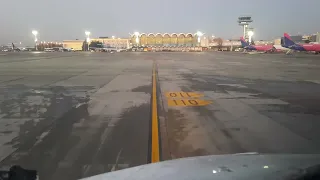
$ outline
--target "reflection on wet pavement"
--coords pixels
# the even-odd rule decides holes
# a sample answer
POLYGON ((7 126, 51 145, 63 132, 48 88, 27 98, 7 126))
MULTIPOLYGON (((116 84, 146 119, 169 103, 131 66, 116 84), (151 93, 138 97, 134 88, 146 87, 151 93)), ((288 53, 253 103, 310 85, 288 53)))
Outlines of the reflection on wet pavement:
POLYGON ((88 102, 90 98, 86 92, 93 88, 87 87, 77 87, 69 88, 59 87, 41 88, 37 89, 21 85, 15 86, 7 86, 6 88, 2 88, 1 91, 3 96, 0 101, 0 106, 1 128, 0 132, 1 146, 5 147, 5 152, 1 152, 1 159, 5 158, 6 156, 10 154, 18 148, 26 144, 31 147, 37 142, 41 141, 45 134, 43 131, 47 131, 50 126, 58 119, 73 108, 75 108, 80 105, 88 102), (29 131, 31 130, 37 130, 35 131, 29 131))
POLYGON ((26 52, 25 56, 11 55, 4 59, 0 59, 0 87, 0 147, 1 169, 7 169, 13 165, 18 164, 25 168, 38 170, 41 179, 76 179, 148 163, 148 149, 150 110, 151 71, 152 63, 138 57, 134 57, 136 67, 127 66, 124 57, 114 57, 106 62, 102 59, 106 58, 98 54, 80 53, 70 53, 68 57, 63 53, 47 54, 38 54, 34 57, 26 52))

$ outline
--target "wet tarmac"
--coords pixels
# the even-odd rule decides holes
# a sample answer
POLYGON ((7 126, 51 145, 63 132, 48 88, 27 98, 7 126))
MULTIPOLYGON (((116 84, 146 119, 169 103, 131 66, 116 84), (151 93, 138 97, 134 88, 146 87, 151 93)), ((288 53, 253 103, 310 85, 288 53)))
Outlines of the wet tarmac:
POLYGON ((320 57, 315 55, 296 54, 288 56, 281 54, 249 54, 221 52, 180 53, 82 53, 8 53, 0 56, 0 168, 5 169, 15 164, 31 169, 37 169, 41 179, 76 179, 144 164, 150 163, 150 137, 152 81, 152 72, 154 63, 156 64, 157 80, 157 96, 160 133, 160 155, 162 160, 205 155, 250 152, 273 153, 320 153, 320 133, 317 129, 320 125, 320 57))

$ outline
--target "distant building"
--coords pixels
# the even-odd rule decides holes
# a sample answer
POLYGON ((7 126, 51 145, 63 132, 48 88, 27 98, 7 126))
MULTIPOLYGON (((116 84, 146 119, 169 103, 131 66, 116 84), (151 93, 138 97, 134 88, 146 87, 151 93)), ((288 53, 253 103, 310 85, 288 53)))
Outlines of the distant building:
POLYGON ((294 42, 299 43, 304 43, 303 36, 301 35, 293 35, 295 36, 291 36, 291 38, 294 42))
POLYGON ((209 40, 211 40, 207 37, 204 37, 200 38, 200 46, 203 47, 209 47, 209 40))
POLYGON ((13 49, 12 45, 11 44, 9 45, 2 45, 0 48, 0 50, 9 49, 13 49))
POLYGON ((254 43, 256 45, 272 45, 275 43, 273 41, 261 40, 255 40, 254 43))
POLYGON ((317 34, 310 35, 308 38, 309 41, 312 42, 318 42, 319 44, 320 40, 320 33, 315 33, 317 34))
POLYGON ((198 38, 196 34, 188 33, 170 33, 172 34, 166 33, 162 33, 164 34, 158 33, 143 33, 138 35, 138 38, 134 35, 131 36, 131 42, 133 46, 154 47, 194 47, 198 46, 205 45, 207 44, 207 40, 202 36, 203 37, 199 40, 204 42, 198 42, 198 38))
POLYGON ((222 42, 218 42, 220 41, 216 39, 217 40, 213 40, 208 43, 209 50, 210 49, 215 50, 232 51, 236 49, 236 48, 240 48, 241 47, 241 43, 240 40, 222 40, 222 42))
POLYGON ((279 38, 277 39, 274 40, 274 45, 281 45, 281 38, 279 38))
POLYGON ((311 42, 317 42, 317 35, 315 34, 316 35, 311 35, 310 38, 309 38, 311 42))
POLYGON ((101 37, 97 38, 91 39, 91 41, 97 41, 102 43, 103 45, 103 47, 108 48, 126 49, 128 49, 130 44, 130 39, 124 38, 112 38, 104 37, 101 37))
POLYGON ((82 40, 64 40, 63 43, 63 48, 75 50, 73 51, 81 51, 83 46, 83 42, 85 41, 82 40))

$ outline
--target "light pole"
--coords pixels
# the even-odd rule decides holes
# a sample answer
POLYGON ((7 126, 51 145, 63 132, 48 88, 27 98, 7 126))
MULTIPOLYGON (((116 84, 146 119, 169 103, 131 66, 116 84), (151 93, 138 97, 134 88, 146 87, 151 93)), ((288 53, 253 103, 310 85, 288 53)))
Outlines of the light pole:
POLYGON ((90 51, 89 47, 90 39, 90 34, 92 34, 88 31, 85 31, 85 33, 87 37, 87 40, 86 38, 88 45, 88 51, 90 51))
POLYGON ((114 47, 115 45, 116 50, 118 49, 117 45, 118 47, 117 42, 114 41, 115 37, 116 36, 112 36, 114 47))
POLYGON ((201 38, 203 35, 203 33, 199 31, 197 31, 196 36, 197 34, 197 39, 199 47, 201 46, 201 38))
POLYGON ((134 32, 135 38, 136 38, 135 41, 137 45, 138 47, 139 45, 139 37, 140 33, 138 32, 134 32))
POLYGON ((253 37, 254 33, 253 31, 248 31, 249 43, 250 45, 252 41, 252 35, 253 37))
POLYGON ((38 38, 37 40, 38 31, 34 30, 32 32, 33 36, 34 34, 35 40, 35 46, 36 52, 38 49, 37 48, 37 44, 38 38))

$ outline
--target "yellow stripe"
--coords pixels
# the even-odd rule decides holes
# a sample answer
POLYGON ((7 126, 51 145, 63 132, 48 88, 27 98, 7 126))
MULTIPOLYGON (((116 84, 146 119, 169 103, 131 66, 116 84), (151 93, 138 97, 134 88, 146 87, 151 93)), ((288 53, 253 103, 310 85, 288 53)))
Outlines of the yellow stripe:
POLYGON ((152 163, 159 162, 160 158, 159 147, 159 132, 157 108, 157 102, 156 83, 156 65, 154 62, 153 67, 153 74, 152 85, 153 83, 152 92, 152 140, 151 157, 151 161, 152 163))

